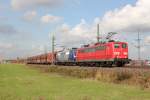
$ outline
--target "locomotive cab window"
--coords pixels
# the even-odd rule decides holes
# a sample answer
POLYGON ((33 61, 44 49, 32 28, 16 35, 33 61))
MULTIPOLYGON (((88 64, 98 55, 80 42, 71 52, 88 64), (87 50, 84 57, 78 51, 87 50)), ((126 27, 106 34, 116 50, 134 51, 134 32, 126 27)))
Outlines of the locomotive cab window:
POLYGON ((107 49, 106 48, 106 46, 99 46, 95 48, 96 51, 103 50, 107 49))
POLYGON ((122 48, 127 48, 127 45, 126 44, 122 44, 122 48))
POLYGON ((119 48, 119 44, 114 44, 114 48, 119 48))

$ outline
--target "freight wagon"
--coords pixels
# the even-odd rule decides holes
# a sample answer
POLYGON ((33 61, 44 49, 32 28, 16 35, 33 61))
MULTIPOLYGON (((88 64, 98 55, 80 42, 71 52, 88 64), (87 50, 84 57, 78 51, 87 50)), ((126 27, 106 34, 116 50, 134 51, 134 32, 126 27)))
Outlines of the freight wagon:
POLYGON ((53 53, 48 53, 39 55, 35 56, 29 57, 27 59, 27 63, 30 64, 51 64, 54 59, 55 62, 55 59, 56 53, 52 54, 53 53))

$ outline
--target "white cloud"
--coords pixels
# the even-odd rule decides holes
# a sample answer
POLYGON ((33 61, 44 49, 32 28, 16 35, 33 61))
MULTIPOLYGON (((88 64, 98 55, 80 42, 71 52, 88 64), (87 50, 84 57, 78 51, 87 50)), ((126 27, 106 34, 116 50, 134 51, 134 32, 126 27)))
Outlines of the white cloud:
POLYGON ((56 7, 62 4, 63 2, 63 0, 11 0, 11 5, 13 9, 19 10, 33 8, 47 7, 50 8, 56 7))
POLYGON ((112 11, 108 11, 104 16, 102 19, 98 19, 100 20, 99 22, 102 27, 106 30, 111 31, 120 31, 133 32, 137 32, 139 30, 143 32, 145 32, 150 31, 150 21, 148 21, 150 18, 150 1, 148 0, 138 0, 135 5, 131 5, 129 4, 124 7, 120 9, 116 9, 112 11))
POLYGON ((144 41, 147 43, 150 43, 150 36, 146 37, 144 41))
POLYGON ((133 33, 138 31, 143 32, 149 32, 150 30, 150 20, 149 22, 150 16, 150 1, 146 0, 138 0, 135 5, 131 5, 129 4, 121 8, 117 8, 117 9, 106 12, 105 14, 102 18, 98 17, 94 19, 92 23, 88 23, 84 20, 80 20, 82 21, 78 24, 72 27, 68 26, 70 25, 63 24, 58 30, 59 35, 61 35, 61 40, 63 40, 65 42, 71 43, 74 41, 75 44, 76 42, 77 41, 86 41, 91 39, 91 41, 94 40, 92 41, 96 40, 96 26, 98 22, 100 25, 100 30, 102 34, 105 33, 113 31, 120 33, 125 32, 133 32, 133 33), (66 38, 67 36, 67 40, 66 38), (69 38, 70 37, 72 38, 69 38))
POLYGON ((63 45, 68 46, 79 46, 79 44, 84 44, 92 42, 96 40, 96 33, 95 29, 97 29, 90 26, 92 25, 90 25, 83 19, 80 20, 82 21, 78 24, 72 27, 71 26, 67 24, 63 24, 59 27, 58 28, 56 34, 57 32, 57 38, 60 38, 58 39, 60 40, 56 39, 56 40, 63 45))
POLYGON ((35 11, 29 11, 25 13, 23 17, 24 20, 29 21, 33 21, 31 20, 35 19, 36 15, 37 17, 37 12, 35 11))
POLYGON ((1 50, 11 49, 15 46, 13 44, 9 43, 0 43, 0 46, 1 50))
POLYGON ((55 16, 47 14, 47 15, 41 17, 41 22, 44 23, 50 23, 59 22, 62 18, 58 16, 55 16))

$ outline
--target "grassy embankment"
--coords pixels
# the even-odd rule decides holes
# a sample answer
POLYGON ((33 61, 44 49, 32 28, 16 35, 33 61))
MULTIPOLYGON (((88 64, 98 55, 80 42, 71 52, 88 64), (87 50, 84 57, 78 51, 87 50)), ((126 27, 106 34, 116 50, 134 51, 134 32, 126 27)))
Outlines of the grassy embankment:
POLYGON ((97 81, 93 81, 84 79, 79 79, 65 76, 61 76, 56 74, 42 73, 36 70, 33 70, 29 68, 24 65, 13 65, 9 64, 3 65, 4 64, 0 65, 0 100, 149 100, 150 98, 150 90, 141 90, 140 88, 123 85, 118 85, 106 83, 102 83, 97 81))
POLYGON ((142 89, 150 89, 150 69, 134 68, 117 68, 119 67, 114 68, 96 67, 88 67, 70 66, 59 66, 41 65, 27 65, 31 68, 39 69, 41 71, 48 73, 57 73, 61 75, 70 76, 79 78, 84 79, 88 79, 97 80, 103 82, 113 83, 118 84, 125 84, 129 85, 138 86, 142 89))

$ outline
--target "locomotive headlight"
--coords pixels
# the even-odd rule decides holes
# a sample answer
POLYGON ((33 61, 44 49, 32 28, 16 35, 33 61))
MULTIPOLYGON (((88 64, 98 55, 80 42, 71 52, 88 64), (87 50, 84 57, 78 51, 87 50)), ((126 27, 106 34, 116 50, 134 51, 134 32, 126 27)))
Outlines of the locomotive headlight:
POLYGON ((114 55, 120 55, 120 52, 114 52, 114 55))
POLYGON ((66 52, 66 55, 69 55, 69 52, 66 52))
POLYGON ((126 55, 129 53, 125 52, 122 54, 126 55))

